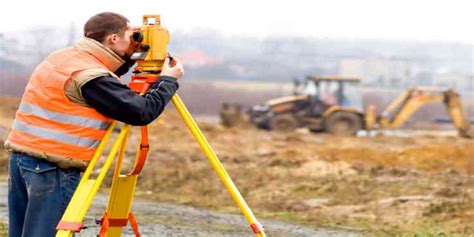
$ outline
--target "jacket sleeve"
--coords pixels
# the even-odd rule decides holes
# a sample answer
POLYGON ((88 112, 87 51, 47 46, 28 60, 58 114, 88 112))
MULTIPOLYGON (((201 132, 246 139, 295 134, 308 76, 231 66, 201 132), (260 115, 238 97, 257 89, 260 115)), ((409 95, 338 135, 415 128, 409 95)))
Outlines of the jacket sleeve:
POLYGON ((126 58, 124 64, 123 64, 113 73, 120 77, 127 73, 133 66, 136 62, 133 60, 129 58, 126 58))
POLYGON ((166 76, 161 76, 158 81, 154 83, 148 92, 143 97, 130 90, 131 89, 117 80, 117 79, 110 76, 102 76, 89 81, 81 87, 82 96, 89 105, 105 116, 131 125, 138 126, 147 125, 157 118, 162 112, 178 88, 179 86, 175 78, 166 76))

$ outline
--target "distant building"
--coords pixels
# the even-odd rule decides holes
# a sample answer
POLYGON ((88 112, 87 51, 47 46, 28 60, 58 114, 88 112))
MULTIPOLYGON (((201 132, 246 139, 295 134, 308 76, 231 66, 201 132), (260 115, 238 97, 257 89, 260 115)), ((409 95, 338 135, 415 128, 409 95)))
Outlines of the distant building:
POLYGON ((194 50, 189 50, 177 53, 176 52, 176 57, 178 57, 183 63, 184 64, 190 67, 199 67, 212 65, 221 64, 222 60, 218 58, 216 58, 211 55, 207 54, 203 51, 198 49, 192 49, 194 50))
POLYGON ((5 42, 5 37, 3 33, 0 33, 0 58, 3 58, 5 55, 6 46, 4 40, 5 42))
MULTIPOLYGON (((397 60, 369 59, 343 59, 339 61, 338 72, 339 76, 348 77, 358 77, 362 79, 363 84, 371 86, 399 88, 409 86, 414 82, 410 82, 413 72, 412 66, 408 62, 397 60)), ((426 78, 421 84, 430 84, 430 79, 426 78)), ((419 81, 415 84, 420 84, 419 81)))

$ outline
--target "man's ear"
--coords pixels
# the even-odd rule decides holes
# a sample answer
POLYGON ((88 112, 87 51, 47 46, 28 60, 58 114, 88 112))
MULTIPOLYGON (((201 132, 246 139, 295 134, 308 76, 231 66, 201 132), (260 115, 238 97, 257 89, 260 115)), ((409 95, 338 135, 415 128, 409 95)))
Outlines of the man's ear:
POLYGON ((106 40, 109 42, 106 42, 110 44, 114 44, 116 43, 118 39, 118 35, 116 34, 112 34, 108 36, 107 36, 106 40))

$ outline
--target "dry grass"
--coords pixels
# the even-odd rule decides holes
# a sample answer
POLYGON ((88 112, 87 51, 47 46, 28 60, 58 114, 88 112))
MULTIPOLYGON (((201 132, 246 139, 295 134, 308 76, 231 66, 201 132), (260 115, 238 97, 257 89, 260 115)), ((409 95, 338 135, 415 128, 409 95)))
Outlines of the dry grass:
MULTIPOLYGON (((469 220, 474 217, 473 153, 474 141, 450 137, 414 137, 410 138, 382 137, 367 138, 363 137, 336 138, 331 136, 300 133, 271 133, 250 128, 244 129, 227 129, 215 124, 200 123, 203 131, 249 204, 260 216, 285 219, 314 226, 348 226, 375 234, 386 233, 394 234, 415 231, 474 234, 474 226, 469 220)), ((228 193, 175 113, 168 111, 159 122, 151 126, 153 150, 139 183, 142 195, 158 200, 185 203, 225 211, 238 212, 228 193)))
POLYGON ((4 130, 8 130, 10 127, 12 123, 16 110, 17 110, 20 99, 16 97, 10 97, 0 96, 0 135, 6 131, 1 131, 2 127, 4 130))
POLYGON ((3 147, 4 141, 10 129, 11 125, 13 121, 14 115, 18 107, 19 102, 19 98, 11 97, 0 97, 0 173, 4 173, 7 171, 8 163, 8 155, 7 151, 3 147))

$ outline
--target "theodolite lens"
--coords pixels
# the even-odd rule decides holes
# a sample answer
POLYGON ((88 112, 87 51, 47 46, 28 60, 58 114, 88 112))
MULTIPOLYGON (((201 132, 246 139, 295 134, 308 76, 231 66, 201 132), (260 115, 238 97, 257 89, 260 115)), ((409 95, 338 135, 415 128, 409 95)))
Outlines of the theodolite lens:
POLYGON ((137 31, 138 32, 134 32, 132 36, 133 41, 138 42, 138 43, 143 41, 143 34, 141 32, 137 31))

